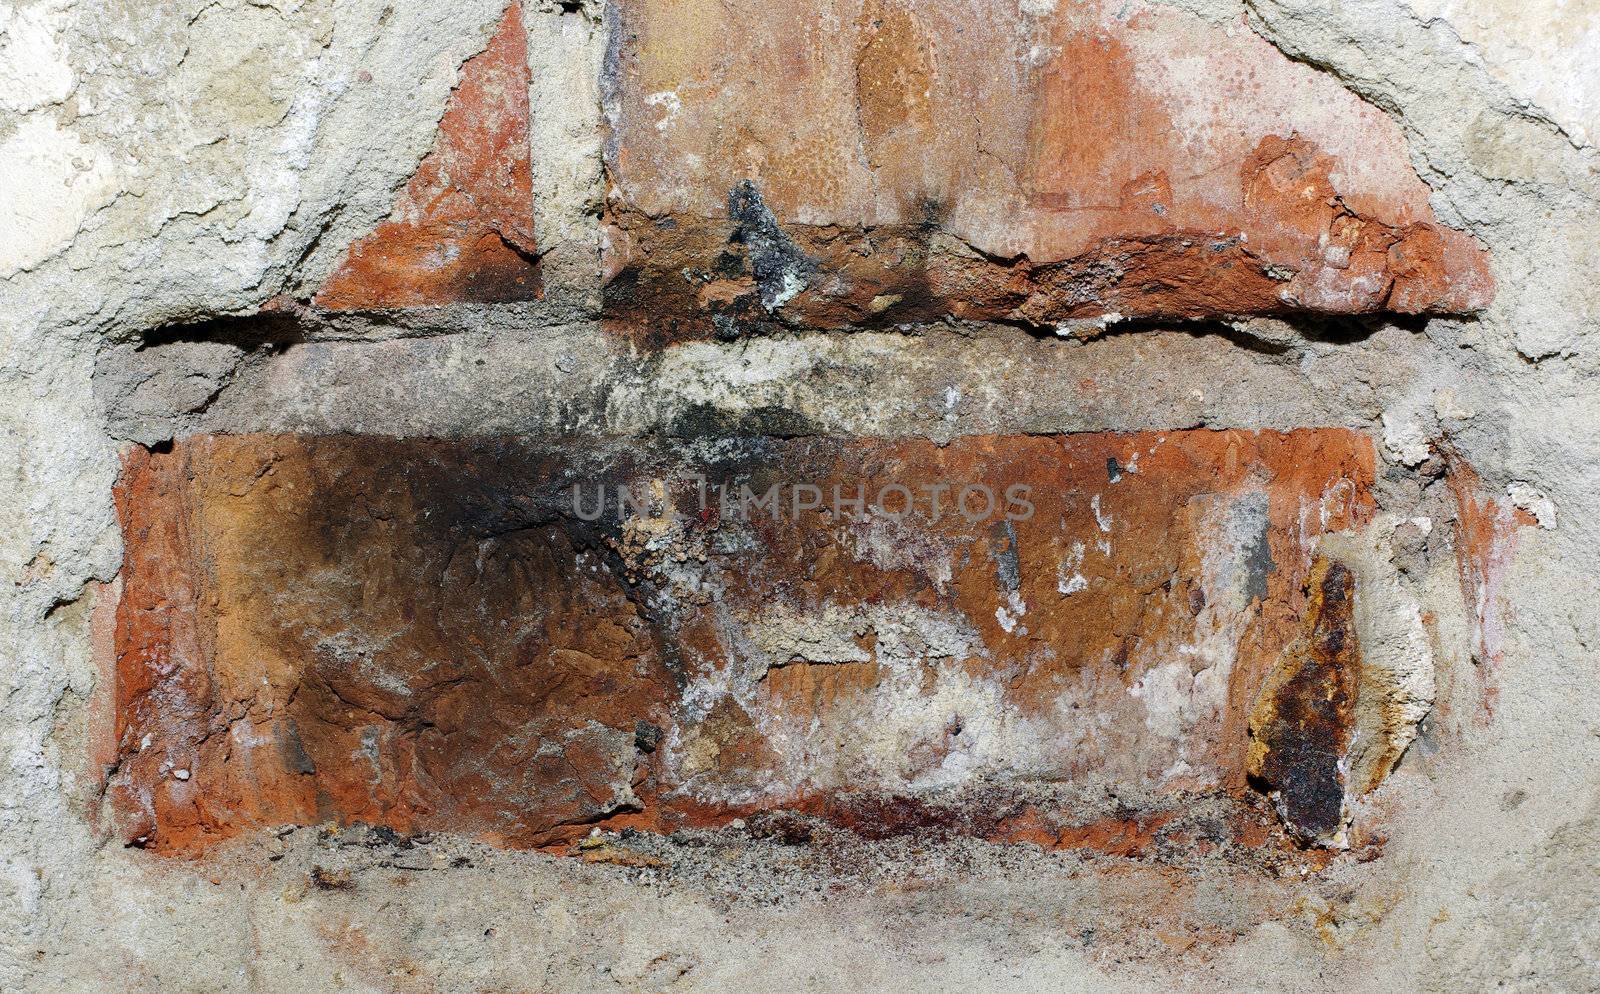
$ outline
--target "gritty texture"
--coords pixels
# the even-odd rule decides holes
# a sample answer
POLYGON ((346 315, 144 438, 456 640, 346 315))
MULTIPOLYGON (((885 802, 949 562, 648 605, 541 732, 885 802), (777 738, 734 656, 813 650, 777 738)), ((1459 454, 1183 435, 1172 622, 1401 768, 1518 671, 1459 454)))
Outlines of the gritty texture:
POLYGON ((846 2, 804 11, 776 1, 751 11, 640 2, 616 5, 616 42, 608 62, 609 302, 613 311, 669 337, 692 336, 771 316, 791 324, 834 326, 961 316, 1050 326, 1083 319, 1293 312, 1464 312, 1482 308, 1493 295, 1480 247, 1469 237, 1436 223, 1393 122, 1323 76, 1291 61, 1249 32, 1225 30, 1156 4, 1076 2, 1047 10, 995 5, 976 18, 965 3, 846 2), (718 229, 724 194, 734 223, 758 190, 770 225, 783 225, 793 246, 778 264, 766 236, 741 260, 718 229))
MULTIPOLYGON (((539 260, 540 299, 333 310, 312 303, 354 246, 402 212, 472 64, 508 22, 503 2, 184 3, 132 6, 22 0, 0 9, 0 298, 1 554, 0 987, 9 990, 1243 990, 1591 991, 1597 988, 1600 592, 1600 289, 1600 189, 1592 0, 1188 0, 1130 5, 1027 0, 1014 4, 868 3, 798 38, 792 4, 523 3, 530 211, 504 221, 539 260), (869 837, 906 813, 882 808, 852 824, 806 813, 658 834, 624 825, 551 852, 509 850, 450 832, 409 834, 346 823, 246 832, 193 861, 125 845, 100 784, 115 765, 115 673, 98 668, 130 591, 114 495, 130 451, 158 455, 194 436, 273 432, 438 439, 597 433, 668 443, 711 435, 952 440, 983 435, 1194 429, 1351 429, 1375 441, 1374 519, 1317 544, 1353 576, 1358 682, 1349 750, 1345 850, 1278 835, 1270 799, 1244 817, 1201 800, 1167 813, 1113 787, 1043 796, 1066 821, 1020 820, 987 839, 958 820, 987 799, 922 814, 919 832, 869 837), (1240 169, 1270 136, 1289 145, 1272 161, 1355 199, 1291 229, 1289 266, 1224 286, 1228 301, 1195 300, 1216 254, 1170 253, 1127 311, 1099 264, 1041 286, 1014 261, 1051 243, 1025 201, 985 204, 1021 167, 1033 194, 1103 193, 1119 224, 1167 202, 1124 150, 1195 137, 1174 113, 1224 95, 1204 86, 1224 52, 1290 86, 1242 96, 1267 131, 1211 150, 1232 168, 1198 178, 1243 198, 1240 169), (1335 220, 1397 221, 1400 206, 1471 259, 1422 270, 1474 291, 1467 305, 1348 305, 1335 220), (1032 101, 988 118, 961 101, 982 90, 1009 97, 1026 71, 1059 109, 1124 79, 1144 96, 1126 134, 1032 127, 1032 101), (946 280, 1003 268, 1013 282, 937 284, 926 259, 949 259, 946 280), (1304 271, 1312 294, 1291 307, 1277 293, 1304 271), (1077 87, 1063 65, 1100 75, 1077 87)), ((1393 276, 1397 259, 1357 237, 1350 258, 1393 276)), ((852 653, 813 633, 817 655, 852 653)), ((767 616, 768 645, 793 626, 767 616)))
MULTIPOLYGON (((461 444, 296 435, 192 436, 162 454, 133 450, 116 495, 127 547, 113 646, 116 768, 106 784, 121 838, 150 851, 192 851, 252 827, 337 819, 409 832, 446 830, 526 848, 573 840, 598 824, 672 830, 780 808, 815 812, 877 836, 901 834, 938 809, 987 836, 1061 838, 1077 812, 1027 809, 966 816, 946 795, 983 785, 1106 785, 1121 796, 1150 795, 1165 821, 1174 795, 1237 797, 1244 784, 1242 726, 1262 675, 1292 640, 1317 537, 1363 523, 1371 512, 1371 441, 1335 429, 1289 433, 1228 431, 971 437, 945 444, 706 438, 653 448, 586 437, 539 445, 502 437, 461 444)), ((1342 760, 1352 727, 1339 716, 1317 745, 1329 765, 1342 760)), ((1357 652, 1347 596, 1337 629, 1357 652)))
POLYGON ((391 219, 351 246, 347 255, 314 299, 318 306, 334 309, 374 308, 537 299, 539 291, 534 230, 529 123, 529 59, 520 3, 512 3, 485 49, 466 62, 440 125, 435 147, 422 161, 396 205, 391 219))
POLYGON ((1248 773, 1262 782, 1293 833, 1302 838, 1339 845, 1344 843, 1346 778, 1344 769, 1353 731, 1351 716, 1359 693, 1360 647, 1354 633, 1354 582, 1350 569, 1336 560, 1318 559, 1307 580, 1308 600, 1300 639, 1286 649, 1258 693, 1250 718, 1251 748, 1248 773))

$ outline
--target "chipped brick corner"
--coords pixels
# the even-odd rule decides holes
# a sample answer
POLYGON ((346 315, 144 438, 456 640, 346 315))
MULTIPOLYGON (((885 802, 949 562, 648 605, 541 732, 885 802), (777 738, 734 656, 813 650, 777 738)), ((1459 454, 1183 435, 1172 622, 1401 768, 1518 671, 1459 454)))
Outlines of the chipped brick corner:
POLYGON ((314 305, 331 310, 377 310, 463 303, 515 302, 537 299, 541 293, 538 253, 534 238, 528 52, 520 0, 509 6, 484 51, 465 62, 440 124, 436 142, 398 198, 390 218, 353 245, 313 299, 314 305))

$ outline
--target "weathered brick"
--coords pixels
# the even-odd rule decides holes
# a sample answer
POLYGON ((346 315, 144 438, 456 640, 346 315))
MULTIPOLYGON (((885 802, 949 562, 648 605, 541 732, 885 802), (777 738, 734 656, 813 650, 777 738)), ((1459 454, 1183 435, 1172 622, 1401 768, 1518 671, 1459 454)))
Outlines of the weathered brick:
POLYGON ((255 825, 336 820, 465 832, 515 847, 557 844, 601 823, 663 830, 785 808, 822 816, 871 835, 926 828, 1072 845, 1143 846, 1184 797, 1236 795, 1246 787, 1249 714, 1265 676, 1299 635, 1316 536, 1363 522, 1371 512, 1372 450, 1364 435, 1330 428, 1289 432, 1199 431, 922 441, 702 438, 669 449, 622 441, 402 440, 355 436, 201 436, 129 455, 117 495, 128 548, 115 642, 118 766, 109 788, 126 838, 165 851, 187 851, 255 825), (1148 800, 1149 810, 1101 822, 1022 797, 1034 786, 1111 789, 1148 800), (655 498, 646 512, 595 511, 597 482, 655 498), (777 511, 737 504, 776 485, 777 511), (929 486, 947 482, 936 521, 929 486), (863 495, 869 513, 832 501, 863 495), (915 513, 895 520, 906 495, 915 513), (725 508, 716 484, 734 486, 725 508))
POLYGON ((381 309, 469 302, 503 302, 535 299, 541 291, 534 243, 532 175, 529 139, 529 63, 520 3, 513 1, 484 51, 463 65, 459 83, 440 122, 438 138, 397 201, 390 219, 350 247, 344 260, 313 299, 318 306, 331 309, 381 309))
POLYGON ((1287 57, 1248 30, 1219 26, 1162 5, 1114 0, 987 5, 978 17, 964 0, 841 0, 817 6, 766 0, 733 6, 635 0, 615 6, 609 73, 607 313, 661 337, 694 336, 773 318, 810 326, 903 322, 953 316, 1049 324, 1077 319, 1311 312, 1454 312, 1484 307, 1493 292, 1482 251, 1470 237, 1436 223, 1396 124, 1332 79, 1287 57))

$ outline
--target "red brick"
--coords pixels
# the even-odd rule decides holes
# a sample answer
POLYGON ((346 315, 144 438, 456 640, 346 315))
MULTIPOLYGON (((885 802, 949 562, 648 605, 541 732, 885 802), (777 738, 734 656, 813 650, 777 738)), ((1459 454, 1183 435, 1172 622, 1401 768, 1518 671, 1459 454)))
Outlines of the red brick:
POLYGON ((958 317, 1049 323, 1104 316, 1183 317, 1290 312, 1456 312, 1484 307, 1494 291, 1482 250, 1472 238, 1436 222, 1396 124, 1323 73, 1293 62, 1242 25, 1218 26, 1162 5, 1120 0, 1060 0, 1044 15, 958 1, 841 0, 819 6, 764 0, 736 7, 638 0, 618 6, 612 62, 607 312, 627 328, 646 326, 658 337, 689 337, 768 317, 813 327, 958 317))
POLYGON ((391 219, 354 244, 313 302, 328 309, 380 309, 469 302, 504 302, 536 299, 541 291, 535 253, 529 126, 529 68, 520 3, 513 2, 484 51, 467 62, 439 126, 435 147, 424 159, 396 203, 391 219))
POLYGON ((623 442, 454 441, 258 435, 187 438, 167 452, 132 451, 116 494, 127 546, 115 641, 117 768, 109 788, 124 837, 163 851, 189 852, 253 826, 337 821, 463 832, 515 847, 558 844, 599 823, 666 830, 787 807, 874 834, 927 829, 1138 849, 1167 815, 1152 809, 1125 826, 1073 822, 1071 811, 950 799, 980 786, 1113 784, 1140 796, 1234 796, 1245 789, 1249 713, 1265 675, 1298 636, 1315 536, 1365 521, 1374 462, 1365 436, 1331 428, 1290 432, 1203 431, 966 439, 954 442, 725 439, 686 444, 698 458, 623 442), (944 514, 933 523, 924 492, 918 519, 853 521, 807 509, 796 519, 723 517, 714 499, 703 514, 689 473, 751 485, 804 481, 874 494, 888 482, 1028 484, 1035 513, 1024 520, 944 514), (573 480, 662 486, 682 517, 582 520, 570 507, 573 480))

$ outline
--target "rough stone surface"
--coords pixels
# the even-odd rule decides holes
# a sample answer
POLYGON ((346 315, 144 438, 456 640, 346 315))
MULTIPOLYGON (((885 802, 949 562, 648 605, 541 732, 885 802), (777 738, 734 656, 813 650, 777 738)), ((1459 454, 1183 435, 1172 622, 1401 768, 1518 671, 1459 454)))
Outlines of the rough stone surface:
MULTIPOLYGON (((21 0, 0 10, 0 416, 0 987, 9 990, 1114 990, 1594 990, 1600 623, 1600 416, 1593 380, 1600 367, 1600 188, 1590 0, 1173 0, 1123 6, 1053 1, 826 5, 810 27, 788 6, 523 1, 527 126, 528 187, 473 187, 470 195, 533 205, 497 221, 539 260, 539 299, 400 306, 416 272, 374 308, 307 307, 359 240, 413 216, 408 186, 443 143, 440 122, 473 93, 473 57, 514 46, 503 0, 107 4, 21 0), (953 791, 933 803, 764 813, 664 835, 621 821, 554 854, 354 824, 243 832, 188 860, 126 845, 102 785, 117 772, 115 673, 93 647, 115 645, 129 548, 113 497, 132 460, 174 458, 199 433, 357 434, 405 441, 618 436, 681 447, 697 425, 733 435, 961 443, 972 436, 1146 431, 1347 429, 1375 441, 1370 521, 1314 543, 1352 572, 1361 687, 1351 717, 1345 850, 1281 834, 1273 806, 1253 791, 1166 803, 1132 790, 953 791), (1270 137, 1283 151, 1264 178, 1302 177, 1345 207, 1246 209, 1242 169, 1270 137), (1145 241, 1103 250, 1038 218, 1091 222, 1037 194, 1097 196, 1095 215, 1145 241), (1152 218, 1161 186, 1126 185, 1157 170, 1204 239, 1179 252, 1152 218), (1408 266, 1380 246, 1393 231, 1434 231, 1408 266), (1213 222, 1251 239, 1210 252, 1213 222), (1423 273, 1426 293, 1367 292, 1423 273)), ((622 795, 619 775, 582 802, 601 807, 622 795)))

